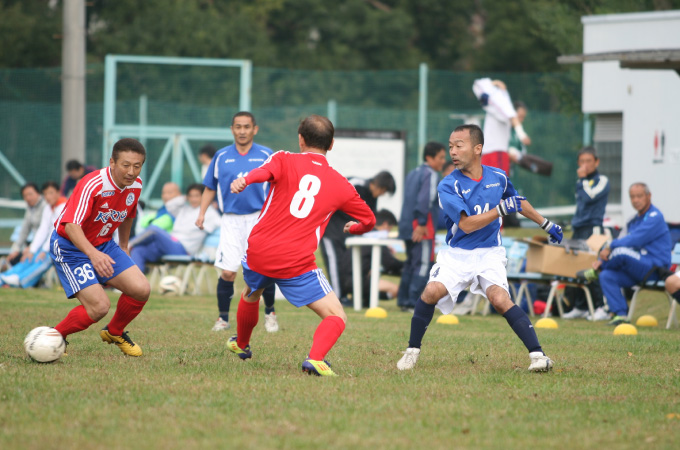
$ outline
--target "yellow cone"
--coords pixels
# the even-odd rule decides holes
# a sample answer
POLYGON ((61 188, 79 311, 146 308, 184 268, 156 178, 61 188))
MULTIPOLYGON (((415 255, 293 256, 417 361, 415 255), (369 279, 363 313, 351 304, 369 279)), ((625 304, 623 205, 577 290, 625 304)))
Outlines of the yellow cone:
POLYGON ((613 332, 614 335, 636 335, 638 334, 637 330, 635 326, 631 324, 621 324, 617 326, 616 327, 613 332))
POLYGON ((443 324, 447 324, 454 325, 459 324, 459 320, 457 316, 448 314, 449 315, 442 315, 437 319, 436 323, 443 324))
POLYGON ((636 320, 636 325, 640 327, 654 327, 658 326, 658 322, 656 318, 654 316, 648 315, 644 315, 640 317, 636 320))
POLYGON ((374 308, 370 308, 366 311, 365 316, 365 317, 372 318, 386 318, 387 316, 387 312, 384 308, 380 307, 376 307, 374 308))
POLYGON ((550 318, 542 318, 535 323, 534 327, 537 328, 555 329, 559 328, 558 324, 557 323, 554 319, 550 318))

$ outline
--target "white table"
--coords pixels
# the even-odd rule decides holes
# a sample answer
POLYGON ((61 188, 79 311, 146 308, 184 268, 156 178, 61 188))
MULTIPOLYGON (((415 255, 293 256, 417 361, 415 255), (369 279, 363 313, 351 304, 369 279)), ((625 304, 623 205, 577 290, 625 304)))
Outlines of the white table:
POLYGON ((346 247, 352 249, 353 298, 354 310, 359 311, 362 309, 362 279, 361 256, 361 246, 372 246, 371 259, 370 300, 369 306, 372 308, 377 307, 379 303, 379 285, 381 261, 381 247, 385 246, 396 245, 404 246, 404 241, 397 239, 391 239, 356 237, 350 237, 345 240, 346 247))

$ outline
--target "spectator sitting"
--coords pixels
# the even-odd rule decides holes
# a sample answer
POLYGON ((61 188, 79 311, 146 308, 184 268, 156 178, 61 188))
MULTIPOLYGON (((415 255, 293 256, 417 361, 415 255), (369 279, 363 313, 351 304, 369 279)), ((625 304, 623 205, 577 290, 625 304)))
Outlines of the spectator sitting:
POLYGON ((61 195, 67 198, 71 195, 78 181, 86 175, 98 169, 93 166, 84 166, 77 160, 69 160, 66 164, 67 175, 62 183, 61 190, 61 195))
POLYGON ((65 206, 66 198, 61 196, 58 183, 49 180, 42 187, 44 203, 40 224, 29 247, 25 249, 20 262, 7 271, 0 275, 0 279, 3 283, 13 287, 20 287, 24 288, 36 286, 41 277, 52 266, 52 261, 48 254, 50 243, 50 237, 54 228, 54 224, 65 206))
POLYGON ((668 276, 665 280, 665 287, 667 292, 680 304, 680 272, 676 272, 668 276))
POLYGON ((13 265, 19 263, 22 258, 22 252, 28 252, 28 244, 30 244, 32 237, 39 227, 45 203, 36 184, 34 183, 27 183, 21 189, 21 194, 27 206, 23 221, 20 229, 18 238, 13 243, 10 249, 10 252, 7 257, 7 261, 13 265))
POLYGON ((629 190, 630 200, 637 213, 627 224, 625 236, 615 239, 600 251, 599 259, 593 264, 593 268, 577 273, 578 277, 588 282, 599 278, 600 284, 610 310, 615 315, 608 324, 615 325, 627 323, 628 307, 626 300, 621 291, 622 288, 630 288, 643 280, 649 274, 648 281, 655 281, 659 279, 658 274, 649 272, 655 267, 669 268, 671 264, 671 256, 672 246, 668 227, 660 210, 651 203, 651 194, 647 185, 643 183, 633 183, 629 190))
POLYGON ((176 197, 166 203, 168 213, 175 217, 174 226, 170 233, 155 225, 151 225, 142 233, 129 242, 131 257, 141 270, 145 272, 147 262, 158 262, 163 255, 193 255, 198 252, 206 236, 220 226, 220 214, 212 208, 207 209, 203 230, 194 225, 199 215, 202 192, 205 186, 198 184, 192 184, 187 189, 187 195, 176 197))
POLYGON ((173 230, 173 224, 175 220, 175 216, 169 212, 167 205, 172 200, 181 197, 181 191, 179 185, 173 182, 168 182, 163 185, 161 196, 164 205, 154 214, 151 214, 144 217, 141 222, 141 228, 146 228, 152 225, 169 232, 173 230))
POLYGON ((207 144, 202 147, 199 151, 198 156, 199 161, 201 164, 201 179, 204 179, 212 159, 214 156, 217 150, 213 145, 207 144))

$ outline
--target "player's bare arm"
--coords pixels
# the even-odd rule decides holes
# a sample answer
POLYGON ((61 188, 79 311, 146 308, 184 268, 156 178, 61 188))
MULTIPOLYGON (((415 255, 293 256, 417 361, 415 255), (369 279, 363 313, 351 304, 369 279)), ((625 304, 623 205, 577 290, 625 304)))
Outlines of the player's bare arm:
POLYGON ((113 265, 116 262, 110 256, 97 250, 87 239, 80 225, 72 223, 67 223, 64 227, 70 241, 91 260, 93 266, 99 275, 105 277, 109 277, 114 274, 113 265))
POLYGON ((215 191, 207 187, 206 186, 202 194, 200 207, 199 214, 195 223, 198 228, 202 230, 207 209, 214 199, 215 195, 215 191))
POLYGON ((459 229, 468 234, 483 228, 489 224, 499 219, 499 215, 494 208, 481 214, 474 214, 469 216, 464 212, 461 213, 458 225, 459 229))
POLYGON ((129 255, 129 251, 128 246, 131 229, 134 222, 134 218, 128 216, 121 224, 118 229, 119 237, 119 247, 129 255))
POLYGON ((545 218, 535 210, 531 204, 524 198, 522 198, 521 205, 520 214, 531 220, 537 224, 550 235, 550 242, 554 242, 558 243, 562 241, 563 235, 561 227, 558 225, 545 218))

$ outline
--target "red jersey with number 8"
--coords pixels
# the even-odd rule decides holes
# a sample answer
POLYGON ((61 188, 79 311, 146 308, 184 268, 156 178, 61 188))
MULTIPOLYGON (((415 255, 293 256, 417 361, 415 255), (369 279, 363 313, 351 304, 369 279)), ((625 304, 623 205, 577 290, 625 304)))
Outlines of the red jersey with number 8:
POLYGON ((64 209, 55 223, 57 233, 64 238, 69 239, 65 229, 65 223, 72 223, 80 225, 88 241, 95 247, 111 240, 114 232, 127 217, 132 218, 136 216, 137 203, 141 194, 142 182, 139 176, 131 186, 119 188, 111 177, 110 168, 107 167, 89 174, 82 178, 77 184, 64 209))
POLYGON ((362 234, 372 229, 375 224, 374 214, 347 179, 329 165, 324 155, 310 152, 294 153, 279 151, 274 154, 260 167, 251 171, 246 178, 248 184, 267 181, 271 183, 270 191, 257 222, 249 236, 246 258, 249 268, 263 275, 275 278, 292 278, 317 268, 314 254, 331 216, 335 211, 340 210, 355 218, 359 223, 352 226, 349 231, 353 234, 362 234))

